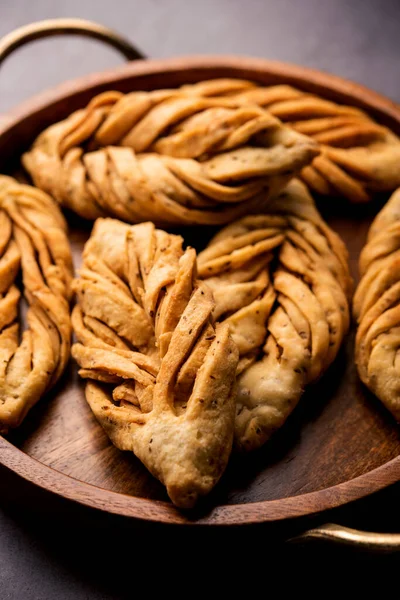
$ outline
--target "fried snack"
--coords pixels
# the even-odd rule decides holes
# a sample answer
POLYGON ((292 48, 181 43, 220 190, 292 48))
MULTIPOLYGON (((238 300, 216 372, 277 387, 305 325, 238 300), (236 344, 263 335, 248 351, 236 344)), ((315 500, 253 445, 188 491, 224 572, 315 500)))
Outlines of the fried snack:
POLYGON ((248 88, 252 84, 223 80, 185 87, 181 90, 164 90, 132 93, 106 92, 94 98, 87 107, 72 114, 69 118, 50 127, 39 136, 31 150, 23 156, 23 163, 37 186, 51 194, 60 203, 88 219, 111 215, 130 223, 137 223, 150 220, 159 225, 208 224, 225 224, 248 212, 262 209, 271 197, 318 154, 318 145, 308 137, 282 125, 280 121, 258 106, 238 105, 229 98, 207 97, 224 89, 236 92, 248 88))
POLYGON ((377 216, 370 227, 367 242, 361 253, 359 264, 361 279, 354 296, 353 311, 358 323, 355 348, 355 357, 359 375, 364 384, 378 397, 393 415, 396 420, 400 423, 400 368, 398 352, 400 345, 400 190, 398 189, 377 216))
POLYGON ((72 263, 65 222, 56 204, 44 193, 29 186, 22 185, 10 177, 0 176, 0 432, 4 433, 20 424, 28 412, 37 402, 56 382, 62 374, 69 359, 71 330, 69 311, 69 301, 71 297, 72 263), (28 327, 21 335, 18 317, 20 294, 16 281, 20 273, 28 308, 26 316, 28 327))
POLYGON ((293 180, 287 187, 270 205, 268 214, 247 216, 221 230, 198 257, 198 274, 213 291, 216 303, 214 315, 217 322, 230 325, 231 335, 239 350, 240 359, 237 371, 237 405, 235 429, 235 445, 240 450, 253 450, 264 444, 277 429, 281 427, 298 402, 306 385, 318 379, 335 358, 349 327, 349 300, 352 284, 349 273, 345 246, 319 215, 305 186, 299 180, 293 180))
POLYGON ((245 90, 243 81, 234 88, 234 80, 221 80, 219 86, 211 81, 204 92, 211 96, 227 97, 246 106, 253 104, 262 107, 298 132, 309 136, 320 144, 321 153, 313 160, 312 164, 304 167, 301 172, 301 177, 311 190, 325 196, 343 196, 353 202, 368 202, 376 192, 394 191, 400 184, 400 139, 386 127, 378 124, 365 112, 357 108, 339 104, 299 90, 289 85, 280 85, 265 87, 248 86, 245 90))
POLYGON ((73 327, 79 342, 73 346, 72 352, 80 367, 80 376, 89 380, 86 386, 86 398, 94 414, 118 449, 132 451, 165 486, 172 501, 179 507, 188 508, 214 487, 225 469, 232 448, 235 412, 234 383, 239 354, 229 335, 229 325, 214 325, 211 316, 215 304, 209 287, 196 279, 196 254, 193 248, 182 251, 182 238, 156 229, 152 223, 130 226, 112 219, 99 219, 85 248, 83 266, 74 286, 78 300, 72 316, 73 327))

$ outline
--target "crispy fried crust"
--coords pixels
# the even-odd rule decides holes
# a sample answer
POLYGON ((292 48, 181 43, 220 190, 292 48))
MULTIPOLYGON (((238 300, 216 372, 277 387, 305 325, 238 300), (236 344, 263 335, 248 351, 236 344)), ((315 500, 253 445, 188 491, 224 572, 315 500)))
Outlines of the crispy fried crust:
POLYGON ((63 372, 69 358, 71 330, 69 314, 69 301, 71 296, 72 262, 64 220, 56 204, 44 193, 29 186, 23 185, 8 177, 0 176, 0 431, 4 433, 20 424, 30 409, 55 383, 63 372), (18 311, 20 292, 15 282, 21 271, 25 298, 29 306, 26 317, 28 326, 19 341, 20 329, 18 321, 18 311))
POLYGON ((328 196, 343 196, 354 202, 368 202, 375 192, 392 191, 400 185, 400 139, 387 128, 375 122, 370 116, 360 109, 336 103, 302 91, 288 85, 280 85, 265 87, 258 87, 249 85, 246 89, 238 84, 234 87, 235 80, 216 80, 213 86, 211 80, 205 90, 209 97, 223 97, 246 106, 253 104, 262 107, 298 132, 310 137, 320 145, 321 153, 311 164, 302 169, 301 178, 312 191, 328 196))
POLYGON ((214 312, 216 320, 230 325, 232 337, 239 350, 237 405, 235 432, 236 447, 241 450, 252 450, 266 442, 274 431, 282 425, 299 400, 306 385, 316 380, 334 360, 349 326, 349 301, 352 285, 347 262, 347 252, 340 238, 327 226, 318 213, 304 185, 294 179, 281 194, 272 201, 268 214, 247 216, 221 230, 198 257, 199 274, 213 290, 216 302, 214 312))
POLYGON ((317 145, 313 140, 288 128, 261 107, 218 96, 222 91, 232 93, 252 88, 249 82, 218 80, 172 90, 130 93, 106 92, 94 98, 87 107, 74 113, 67 119, 50 127, 39 136, 31 150, 23 156, 23 162, 38 187, 52 194, 61 203, 89 220, 109 214, 132 224, 149 220, 157 224, 224 224, 250 211, 260 210, 286 183, 290 178, 311 162, 318 152, 317 145))
POLYGON ((362 110, 330 101, 286 85, 258 87, 246 80, 218 79, 184 86, 178 90, 163 90, 149 93, 137 92, 125 95, 115 92, 100 95, 86 108, 42 134, 31 151, 24 158, 25 165, 39 187, 53 194, 64 204, 88 218, 110 213, 132 222, 154 218, 154 212, 143 211, 143 204, 149 196, 162 212, 157 222, 225 224, 244 213, 241 201, 252 199, 246 210, 256 212, 261 206, 256 190, 267 184, 272 196, 283 181, 271 172, 271 151, 276 143, 278 166, 284 171, 284 162, 294 163, 293 174, 298 173, 299 162, 304 161, 300 175, 311 191, 327 196, 342 196, 353 202, 368 202, 376 192, 392 191, 400 185, 400 140, 392 131, 376 122, 362 110), (210 154, 224 152, 237 180, 241 172, 234 163, 243 157, 229 152, 243 144, 254 146, 254 140, 257 146, 268 145, 268 166, 250 186, 249 181, 238 190, 216 180, 206 164, 210 154), (290 146, 297 141, 278 127, 276 135, 271 135, 272 115, 295 131, 310 138, 319 145, 321 155, 314 157, 301 143, 294 152, 283 153, 279 145, 290 146), (131 148, 129 152, 109 154, 107 147, 116 145, 131 148), (101 153, 91 152, 82 155, 81 145, 89 141, 92 150, 103 148, 101 153), (152 151, 163 155, 140 158, 135 154, 152 151), (263 109, 263 116, 254 112, 256 106, 263 109), (135 206, 127 205, 128 199, 134 197, 135 206), (158 171, 157 179, 150 176, 153 169, 158 171), (225 206, 229 202, 238 202, 236 206, 225 206))
POLYGON ((85 248, 83 267, 74 285, 78 300, 72 316, 73 327, 79 342, 73 346, 72 352, 80 367, 80 375, 87 379, 86 396, 90 407, 112 441, 119 449, 133 451, 152 473, 164 483, 171 499, 177 506, 188 508, 214 487, 225 469, 232 448, 235 408, 234 388, 238 353, 225 324, 214 327, 211 314, 215 304, 210 288, 196 279, 196 253, 192 248, 182 251, 182 238, 156 229, 152 223, 130 226, 111 219, 99 219, 85 248))
POLYGON ((397 190, 377 216, 371 226, 366 244, 361 253, 359 264, 361 279, 354 296, 353 311, 358 323, 355 348, 356 363, 361 380, 384 404, 391 412, 397 421, 400 422, 400 365, 398 360, 400 344, 400 190, 397 190))

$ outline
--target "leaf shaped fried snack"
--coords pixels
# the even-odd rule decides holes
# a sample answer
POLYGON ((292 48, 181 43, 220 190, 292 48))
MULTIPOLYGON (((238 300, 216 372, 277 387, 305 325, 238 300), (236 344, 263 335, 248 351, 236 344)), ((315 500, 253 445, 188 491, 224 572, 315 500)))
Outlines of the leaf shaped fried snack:
POLYGON ((157 224, 224 224, 248 212, 259 209, 318 154, 317 144, 308 137, 282 125, 280 121, 256 105, 244 106, 229 99, 208 97, 222 88, 233 92, 249 88, 251 84, 223 80, 183 87, 179 90, 162 90, 150 92, 134 92, 125 95, 117 92, 106 92, 94 98, 87 107, 74 113, 65 120, 50 127, 39 136, 30 151, 23 156, 23 163, 38 187, 52 194, 61 203, 89 220, 109 214, 132 224, 150 220, 157 224))
POLYGON ((182 250, 182 238, 156 229, 151 222, 131 227, 113 219, 101 219, 96 222, 92 235, 85 248, 83 267, 74 285, 79 301, 73 312, 73 326, 79 342, 73 346, 73 354, 80 367, 80 375, 90 380, 86 387, 86 397, 93 412, 114 444, 120 449, 133 451, 152 473, 163 482, 172 501, 179 507, 191 507, 214 487, 225 469, 232 448, 235 408, 234 386, 238 355, 227 325, 214 326, 211 314, 215 304, 210 288, 196 279, 196 252, 192 249, 182 250))
POLYGON ((306 385, 319 378, 335 358, 349 326, 349 310, 348 303, 352 283, 349 275, 346 250, 342 242, 320 217, 304 185, 294 179, 281 194, 272 201, 267 214, 245 217, 221 230, 198 257, 199 275, 212 288, 216 302, 214 313, 216 321, 229 324, 233 338, 239 349, 237 404, 235 435, 236 446, 242 450, 251 450, 260 446, 283 424, 299 400, 306 385))
POLYGON ((354 297, 353 310, 358 323, 358 329, 356 337, 355 354, 356 363, 361 380, 383 403, 398 421, 400 421, 400 366, 398 358, 400 341, 400 190, 397 190, 392 196, 374 220, 370 228, 367 242, 361 253, 359 264, 361 279, 354 297))
POLYGON ((72 262, 64 220, 56 204, 44 193, 29 186, 23 185, 8 177, 0 176, 0 429, 3 433, 20 424, 30 409, 56 382, 62 374, 69 359, 71 329, 69 313, 69 301, 71 296, 72 262), (27 328, 19 341, 18 307, 20 299, 20 292, 15 282, 21 271, 24 294, 29 306, 27 313, 27 328))
MULTIPOLYGON (((358 108, 337 103, 332 101, 287 85, 276 85, 265 87, 258 87, 249 82, 246 89, 240 80, 225 79, 206 82, 207 86, 197 88, 199 94, 230 100, 243 106, 255 105, 263 108, 298 132, 308 136, 320 145, 321 154, 314 159, 311 165, 305 166, 301 172, 301 178, 311 190, 325 196, 343 196, 354 202, 368 202, 376 192, 394 191, 400 184, 400 173, 398 166, 400 159, 400 138, 386 127, 374 121, 370 115, 358 108)), ((195 93, 196 86, 192 86, 192 93, 195 93)))

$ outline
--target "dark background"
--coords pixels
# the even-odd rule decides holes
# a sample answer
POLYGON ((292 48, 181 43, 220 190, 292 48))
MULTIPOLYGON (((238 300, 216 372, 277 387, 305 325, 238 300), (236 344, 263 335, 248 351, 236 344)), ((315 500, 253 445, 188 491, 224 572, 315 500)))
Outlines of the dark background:
MULTIPOLYGON (((388 96, 393 100, 400 101, 400 83, 398 63, 400 46, 400 2, 396 0, 135 0, 13 0, 0 0, 0 36, 24 24, 45 18, 62 17, 79 17, 98 21, 122 33, 137 45, 148 57, 167 57, 177 55, 204 53, 234 53, 292 62, 331 72, 363 84, 388 96)), ((121 60, 117 53, 93 42, 78 38, 52 40, 34 43, 8 60, 0 72, 0 113, 40 90, 69 78, 73 78, 95 70, 103 70, 119 64, 121 60)))
MULTIPOLYGON (((201 590, 209 575, 217 575, 226 593, 231 581, 237 586, 244 584, 248 596, 260 589, 268 595, 273 581, 286 589, 290 583, 298 586, 305 581, 309 589, 315 588, 315 574, 326 575, 324 590, 331 586, 344 573, 349 573, 359 581, 379 576, 383 568, 394 574, 393 566, 400 564, 399 555, 378 555, 322 545, 292 546, 281 541, 284 537, 307 526, 301 522, 289 526, 288 530, 259 527, 255 529, 183 530, 141 526, 76 507, 26 485, 12 474, 0 470, 0 600, 68 600, 122 598, 154 593, 156 583, 161 584, 166 593, 181 591, 188 595, 201 590), (192 576, 188 587, 182 584, 188 574, 192 576), (285 570, 283 577, 277 574, 282 566, 285 570)), ((29 22, 51 17, 81 17, 108 25, 126 36, 150 57, 208 53, 231 53, 265 57, 309 66, 355 80, 400 103, 400 2, 396 0, 167 0, 70 0, 66 2, 47 0, 0 0, 0 37, 13 29, 29 22)), ((73 37, 36 42, 8 59, 0 71, 0 113, 49 86, 93 71, 111 68, 122 61, 119 55, 95 42, 73 37)), ((400 529, 398 512, 400 489, 398 485, 371 498, 325 516, 327 520, 371 530, 395 531, 400 529)), ((208 587, 208 593, 217 589, 208 587)))

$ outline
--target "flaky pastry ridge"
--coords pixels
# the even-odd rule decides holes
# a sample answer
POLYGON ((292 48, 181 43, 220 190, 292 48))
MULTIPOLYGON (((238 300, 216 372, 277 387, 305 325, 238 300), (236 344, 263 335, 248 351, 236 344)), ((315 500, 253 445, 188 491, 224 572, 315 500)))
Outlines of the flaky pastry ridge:
POLYGON ((358 323, 355 347, 355 355, 358 372, 362 381, 383 403, 391 412, 396 420, 400 422, 400 366, 399 362, 400 328, 400 190, 396 190, 374 220, 369 231, 367 242, 360 255, 359 266, 361 278, 354 297, 353 311, 358 323))
MULTIPOLYGON (((301 170, 300 177, 310 190, 324 196, 342 196, 353 202, 366 202, 371 200, 375 193, 392 191, 400 185, 400 173, 398 166, 400 159, 400 139, 389 129, 375 122, 367 113, 360 109, 331 101, 288 85, 276 85, 265 87, 259 87, 246 81, 225 79, 208 82, 205 92, 210 96, 230 98, 233 102, 248 106, 253 104, 263 108, 298 132, 311 137, 320 146, 320 154, 308 165, 301 170)), ((202 88, 198 87, 198 91, 202 94, 202 88)))
POLYGON ((336 356, 349 326, 349 302, 352 285, 347 262, 347 251, 343 243, 321 218, 304 184, 294 179, 270 204, 268 214, 247 216, 222 229, 198 257, 198 275, 207 283, 213 292, 216 303, 214 315, 217 322, 229 324, 233 340, 239 348, 239 358, 236 401, 235 444, 239 450, 252 450, 264 444, 277 429, 281 427, 298 402, 306 386, 320 377, 336 356))
POLYGON ((71 330, 69 307, 73 269, 65 222, 56 204, 44 193, 32 187, 20 184, 10 177, 0 176, 0 431, 4 433, 20 424, 30 409, 56 382, 62 374, 69 359, 71 330), (15 281, 21 273, 25 300, 28 305, 26 317, 28 326, 20 340, 19 309, 21 294, 15 281))
POLYGON ((172 501, 179 507, 190 508, 214 487, 225 469, 232 448, 235 408, 234 387, 239 353, 229 335, 229 326, 224 324, 213 326, 212 313, 215 304, 210 289, 196 278, 196 254, 193 248, 182 249, 182 238, 156 229, 152 223, 145 223, 131 227, 114 219, 99 219, 85 248, 83 266, 74 284, 78 302, 72 313, 72 322, 78 341, 71 351, 79 365, 81 377, 89 380, 86 386, 86 398, 93 412, 114 444, 122 450, 131 450, 165 486, 172 501))
POLYGON ((221 80, 186 86, 178 90, 123 93, 112 91, 97 95, 86 107, 42 132, 30 150, 23 157, 23 163, 36 185, 50 194, 60 203, 88 219, 106 216, 114 216, 126 222, 137 223, 150 220, 158 225, 225 224, 246 213, 261 210, 276 193, 318 154, 317 143, 287 127, 261 107, 218 96, 222 88, 233 92, 252 85, 221 80))

